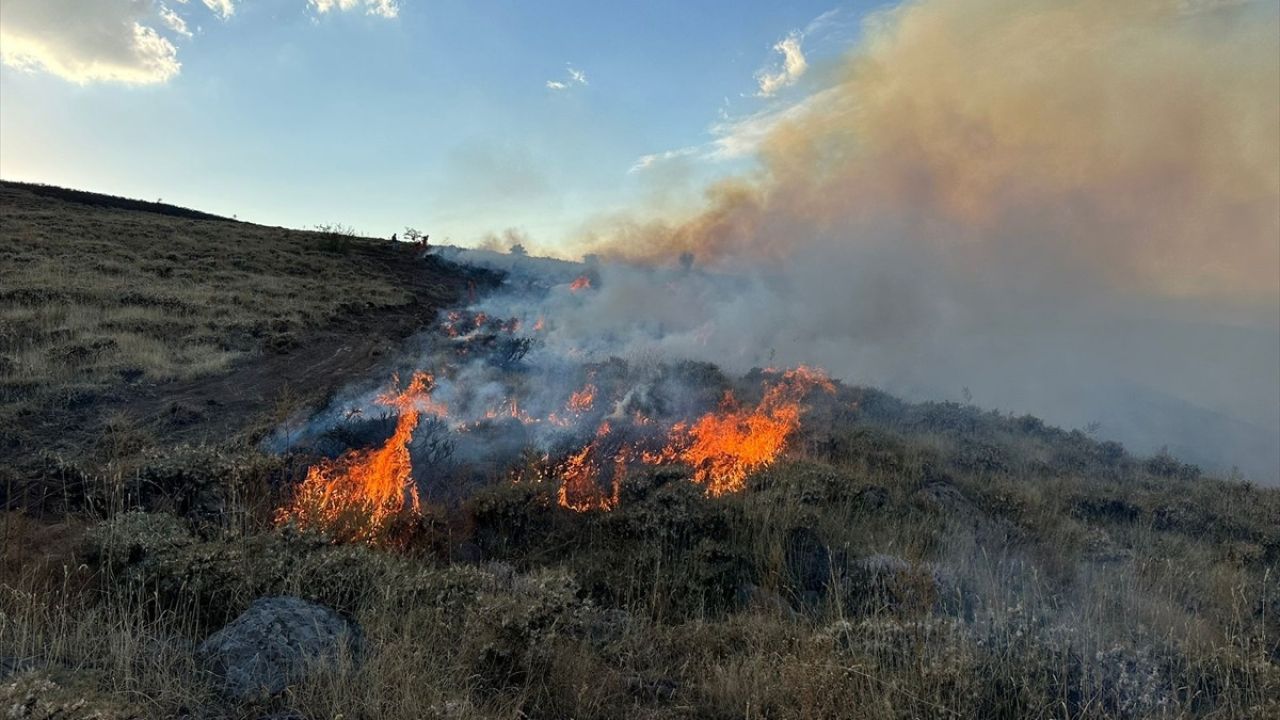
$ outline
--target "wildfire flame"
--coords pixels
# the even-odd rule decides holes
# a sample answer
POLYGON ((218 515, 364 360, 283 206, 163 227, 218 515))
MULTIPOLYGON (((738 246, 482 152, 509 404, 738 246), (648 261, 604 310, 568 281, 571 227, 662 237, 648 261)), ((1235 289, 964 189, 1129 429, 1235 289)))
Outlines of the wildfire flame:
MULTIPOLYGON (((370 540, 379 536, 391 520, 407 510, 416 513, 420 507, 420 497, 411 477, 412 467, 408 445, 423 413, 445 416, 447 408, 431 399, 432 375, 417 371, 403 392, 389 391, 378 397, 378 403, 398 409, 398 419, 393 433, 381 447, 364 450, 353 450, 332 461, 322 462, 309 468, 306 479, 299 485, 292 503, 277 512, 276 521, 281 524, 291 522, 303 528, 334 531, 351 539, 370 540)), ((393 387, 400 383, 396 377, 393 387)))
POLYGON ((580 276, 570 283, 569 288, 572 292, 576 293, 591 288, 592 284, 590 278, 586 275, 580 276))
POLYGON ((756 408, 742 408, 731 393, 727 393, 720 410, 704 415, 690 424, 678 423, 671 428, 669 445, 657 456, 649 456, 651 460, 680 462, 694 467, 696 483, 704 484, 709 495, 718 496, 744 489, 747 474, 772 463, 783 451, 789 438, 798 429, 804 395, 816 388, 834 394, 835 387, 823 371, 802 367, 782 372, 778 381, 769 386, 756 408))
POLYGON ((594 404, 597 389, 594 384, 588 383, 581 389, 572 393, 567 405, 567 409, 574 412, 581 413, 590 411, 594 404))
POLYGON ((600 425, 592 442, 568 458, 559 469, 561 483, 557 493, 559 506, 580 512, 591 510, 610 510, 617 505, 621 480, 625 475, 630 456, 628 449, 625 445, 617 451, 609 463, 605 446, 612 431, 610 423, 606 421, 600 425), (599 479, 602 465, 612 465, 611 492, 607 495, 600 487, 599 479))
MULTIPOLYGON (((616 432, 607 420, 601 425, 591 443, 569 457, 559 468, 560 485, 558 499, 561 506, 575 511, 608 510, 617 505, 621 481, 632 464, 659 465, 677 463, 689 465, 694 469, 694 481, 704 486, 710 496, 719 496, 742 490, 748 474, 772 464, 786 448, 787 442, 798 428, 806 395, 815 389, 835 393, 834 384, 823 371, 804 367, 784 371, 768 370, 767 374, 776 377, 768 382, 762 400, 754 407, 744 407, 728 392, 719 410, 704 415, 690 423, 677 423, 671 427, 664 447, 657 451, 646 451, 634 445, 616 441, 611 436, 616 432), (610 470, 608 495, 601 487, 602 476, 610 470)), ((638 426, 650 424, 651 419, 637 414, 633 422, 638 426)))
MULTIPOLYGON (((767 370, 763 396, 754 407, 743 405, 730 391, 718 409, 690 421, 676 423, 664 431, 641 412, 601 422, 589 443, 548 467, 544 478, 558 480, 557 501, 560 506, 578 512, 611 510, 618 505, 622 481, 633 466, 683 464, 693 468, 695 482, 703 485, 708 495, 719 496, 742 490, 750 473, 774 463, 798 428, 806 396, 816 388, 832 394, 835 386, 822 371, 802 367, 785 371, 767 370)), ((277 511, 276 521, 329 532, 343 539, 371 541, 386 538, 386 530, 400 516, 420 513, 421 500, 413 479, 409 445, 423 412, 445 418, 448 410, 430 397, 434 384, 432 375, 419 371, 401 392, 398 379, 377 401, 398 411, 395 429, 385 443, 374 449, 352 450, 334 460, 312 465, 290 504, 277 511)), ((519 398, 513 396, 486 412, 486 420, 509 416, 527 424, 541 422, 568 428, 572 421, 553 412, 545 418, 531 417, 520 408, 519 398)), ((600 389, 590 380, 566 402, 567 411, 579 416, 593 409, 600 389)), ((460 433, 473 429, 466 422, 452 425, 460 433)))

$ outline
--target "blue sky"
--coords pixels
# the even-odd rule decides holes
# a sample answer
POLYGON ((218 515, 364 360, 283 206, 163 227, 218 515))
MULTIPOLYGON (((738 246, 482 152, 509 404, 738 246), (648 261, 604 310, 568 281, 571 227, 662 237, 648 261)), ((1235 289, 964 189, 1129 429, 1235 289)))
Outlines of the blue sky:
POLYGON ((456 242, 474 243, 488 232, 518 227, 540 245, 555 246, 592 217, 688 194, 690 203, 708 178, 750 165, 750 151, 714 152, 715 142, 741 134, 802 98, 827 65, 854 41, 858 19, 870 5, 805 2, 630 3, 416 0, 105 0, 89 9, 74 0, 6 0, 2 12, 4 63, 0 68, 0 176, 170 202, 269 224, 303 227, 336 221, 382 236, 411 225, 456 242), (133 24, 151 31, 159 42, 142 45, 133 24), (769 97, 759 96, 770 75, 769 97))

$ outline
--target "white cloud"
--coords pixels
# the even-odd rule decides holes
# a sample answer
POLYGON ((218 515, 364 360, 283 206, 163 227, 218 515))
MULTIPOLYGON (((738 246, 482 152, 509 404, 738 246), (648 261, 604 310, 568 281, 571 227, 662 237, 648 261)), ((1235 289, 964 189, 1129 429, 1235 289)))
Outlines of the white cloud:
MULTIPOLYGON (((194 36, 188 24, 188 0, 167 0, 182 5, 181 14, 169 5, 153 0, 0 0, 0 62, 19 69, 44 71, 78 84, 109 82, 136 85, 164 83, 179 74, 181 67, 173 39, 188 39, 194 36)), ((398 16, 398 0, 307 0, 318 13, 363 8, 366 14, 387 18, 398 16)), ((226 21, 233 15, 240 0, 200 0, 216 16, 226 21)))
POLYGON ((562 91, 567 90, 573 86, 585 86, 589 84, 584 71, 575 68, 570 65, 567 68, 567 78, 564 80, 547 80, 545 86, 549 89, 555 91, 562 91))
POLYGON ((703 146, 691 146, 663 152, 641 156, 628 171, 629 175, 649 169, 660 163, 684 157, 689 157, 705 155, 707 149, 703 146))
POLYGON ((762 97, 771 97, 783 88, 793 84, 806 72, 808 65, 801 47, 802 35, 798 32, 793 32, 773 46, 773 50, 782 55, 781 66, 773 70, 762 70, 756 74, 759 90, 758 95, 762 97))
POLYGON ((801 116, 820 104, 834 98, 834 92, 829 88, 809 95, 796 102, 780 106, 774 106, 746 116, 716 123, 710 129, 714 138, 704 156, 712 160, 730 160, 748 156, 755 153, 763 140, 781 124, 801 116))
MULTIPOLYGON (((334 10, 347 11, 363 8, 366 14, 390 19, 398 16, 399 10, 398 0, 308 0, 309 4, 319 13, 323 14, 334 10)), ((204 0, 209 2, 214 0, 204 0)))
POLYGON ((234 4, 234 0, 203 0, 204 5, 216 14, 225 19, 234 14, 235 9, 234 4))
POLYGON ((73 82, 83 84, 100 81, 140 84, 164 83, 180 71, 176 47, 156 30, 155 23, 163 24, 173 32, 182 32, 160 14, 152 0, 97 0, 89 4, 76 0, 5 0, 0 5, 0 61, 18 68, 43 70, 73 82))
POLYGON ((183 18, 167 6, 161 5, 159 9, 159 15, 161 20, 169 29, 178 34, 188 38, 192 37, 192 34, 183 18))
POLYGON ((835 93, 829 88, 807 96, 796 102, 780 106, 774 106, 743 117, 722 120, 712 125, 709 129, 712 139, 705 143, 642 156, 629 168, 628 173, 642 172, 664 162, 681 158, 690 158, 711 162, 726 162, 751 156, 758 150, 761 143, 780 124, 799 117, 823 103, 834 99, 835 93))
MULTIPOLYGON (((743 116, 734 117, 729 113, 730 100, 727 96, 718 111, 719 120, 708 128, 711 139, 704 143, 641 156, 627 171, 632 174, 647 170, 665 162, 685 158, 708 162, 727 162, 751 156, 756 153, 764 139, 781 123, 794 119, 823 103, 833 100, 833 93, 828 88, 790 103, 775 99, 762 109, 743 116)), ((839 8, 821 13, 801 31, 793 31, 772 47, 781 57, 780 63, 772 69, 762 69, 754 75, 759 88, 754 97, 773 98, 781 89, 795 84, 808 68, 808 62, 802 49, 802 42, 807 38, 823 45, 824 41, 842 44, 848 40, 848 29, 851 24, 849 13, 839 8)), ((1186 0, 1190 2, 1212 2, 1233 0, 1186 0)))

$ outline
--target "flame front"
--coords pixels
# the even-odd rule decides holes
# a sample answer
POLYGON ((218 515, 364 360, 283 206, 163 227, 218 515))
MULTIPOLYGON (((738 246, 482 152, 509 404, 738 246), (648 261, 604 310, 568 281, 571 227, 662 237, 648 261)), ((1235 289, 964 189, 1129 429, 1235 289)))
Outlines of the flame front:
POLYGON ((619 448, 610 460, 605 446, 613 427, 606 420, 600 425, 592 442, 568 458, 559 469, 561 483, 557 493, 558 503, 563 507, 580 512, 591 510, 610 510, 617 504, 621 480, 625 475, 631 454, 626 446, 619 448), (604 465, 612 465, 611 491, 607 494, 600 488, 599 478, 604 465))
POLYGON ((770 386, 757 406, 750 409, 741 407, 731 393, 727 393, 720 410, 702 416, 691 424, 679 423, 672 427, 669 444, 659 455, 646 459, 681 462, 695 469, 695 481, 705 486, 709 495, 718 496, 741 490, 749 473, 769 465, 783 452, 790 437, 799 426, 803 397, 816 388, 832 394, 835 387, 823 371, 800 367, 782 373, 778 381, 770 386))
MULTIPOLYGON (((608 421, 602 423, 591 443, 569 456, 559 468, 560 485, 558 499, 560 506, 577 511, 610 510, 618 504, 620 483, 632 465, 641 463, 652 466, 676 463, 688 465, 694 470, 694 481, 704 486, 708 495, 719 496, 742 490, 749 474, 770 464, 785 451, 788 441, 799 427, 805 396, 814 389, 835 393, 835 385, 822 371, 801 366, 785 371, 767 370, 767 374, 777 378, 769 381, 761 401, 753 408, 742 407, 731 393, 727 393, 720 409, 702 416, 690 423, 680 422, 673 425, 667 435, 666 445, 657 451, 647 451, 636 444, 623 442, 608 421), (611 470, 608 493, 601 487, 603 475, 611 470)), ((652 423, 648 417, 636 416, 633 424, 640 426, 652 423)), ((594 398, 594 385, 589 385, 574 396, 591 389, 594 398)))
POLYGON ((572 393, 570 398, 567 403, 567 409, 577 413, 584 413, 590 411, 594 404, 597 389, 594 384, 588 383, 581 389, 572 393))
POLYGON ((569 288, 572 292, 576 293, 583 290, 590 289, 592 285, 590 278, 586 275, 581 275, 569 284, 569 288))
MULTIPOLYGON (((729 391, 718 409, 689 421, 676 422, 664 431, 649 417, 637 411, 601 422, 590 441, 547 467, 542 478, 558 480, 557 504, 572 511, 611 510, 619 504, 621 483, 633 466, 687 464, 708 495, 719 496, 744 489, 747 475, 776 461, 798 428, 807 394, 818 388, 832 394, 836 388, 823 372, 802 367, 786 371, 766 370, 764 392, 758 404, 746 407, 729 391)), ((276 521, 328 532, 339 539, 373 541, 389 539, 387 532, 398 518, 420 513, 421 499, 414 481, 410 444, 423 413, 446 417, 447 409, 430 396, 435 383, 430 373, 418 372, 403 391, 391 390, 378 397, 379 403, 398 410, 394 432, 379 448, 351 450, 335 460, 325 460, 311 467, 290 504, 277 511, 276 521)), ((513 395, 486 412, 484 422, 508 416, 527 424, 543 422, 565 428, 576 422, 553 413, 544 418, 530 416, 521 409, 519 399, 513 395)), ((590 381, 569 397, 564 408, 578 418, 596 407, 600 389, 590 381)), ((461 422, 453 425, 457 432, 472 432, 478 424, 461 422)))
POLYGON ((399 412, 394 432, 380 448, 350 451, 335 460, 322 462, 309 468, 307 476, 298 488, 292 503, 277 512, 277 523, 291 522, 303 528, 329 531, 348 539, 370 540, 379 536, 391 520, 407 511, 418 513, 421 500, 412 478, 412 464, 408 447, 423 412, 444 417, 447 408, 431 400, 432 375, 417 371, 403 392, 389 391, 378 398, 378 403, 396 408, 399 412))

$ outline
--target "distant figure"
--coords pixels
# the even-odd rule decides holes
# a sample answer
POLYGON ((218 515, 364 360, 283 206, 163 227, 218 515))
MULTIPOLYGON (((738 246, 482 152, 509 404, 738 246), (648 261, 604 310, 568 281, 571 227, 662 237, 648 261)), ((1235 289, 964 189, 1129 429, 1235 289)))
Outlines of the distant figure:
POLYGON ((391 237, 391 242, 397 242, 397 234, 393 232, 392 236, 391 237))
POLYGON ((420 241, 421 247, 424 252, 427 252, 429 249, 429 234, 423 234, 420 241))

